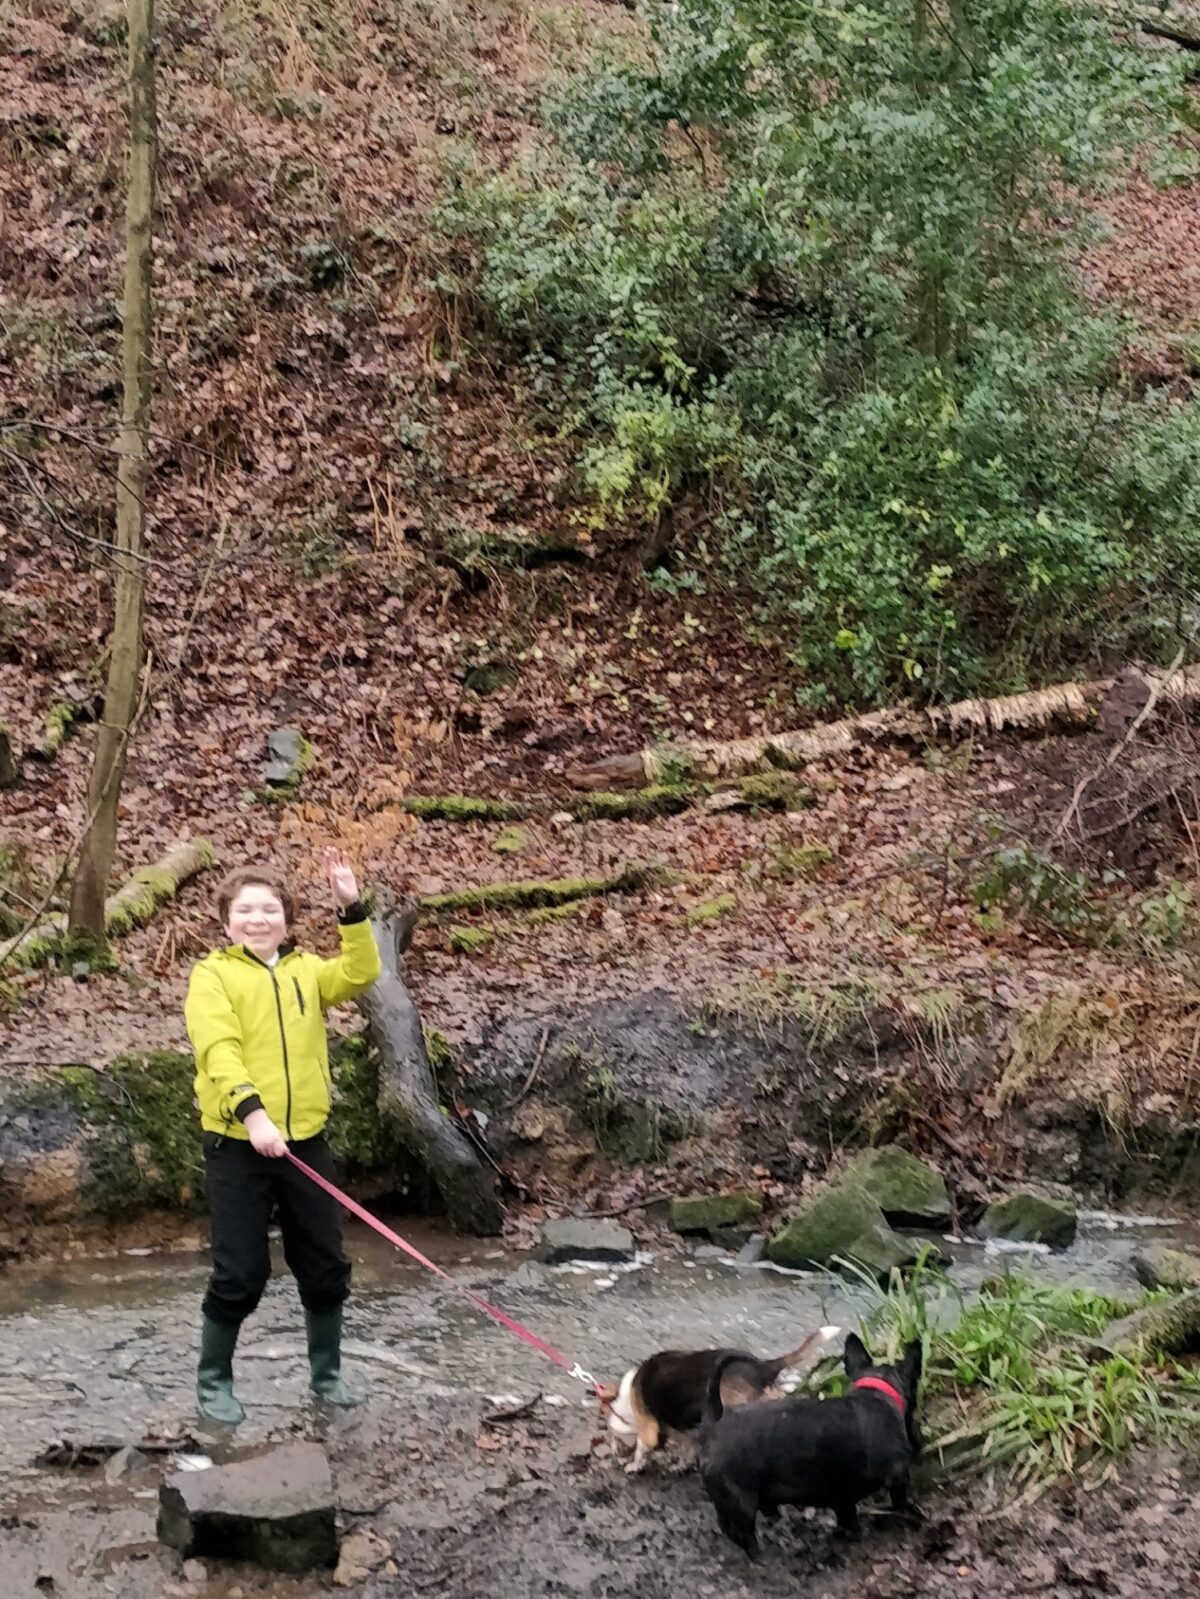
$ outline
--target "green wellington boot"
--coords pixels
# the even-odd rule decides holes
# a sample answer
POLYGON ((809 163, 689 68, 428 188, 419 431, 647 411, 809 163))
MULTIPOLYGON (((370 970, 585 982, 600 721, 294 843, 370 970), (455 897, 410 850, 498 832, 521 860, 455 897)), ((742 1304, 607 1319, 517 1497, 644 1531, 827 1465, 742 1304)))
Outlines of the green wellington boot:
POLYGON ((234 1395, 232 1383, 232 1360, 240 1329, 215 1322, 207 1316, 203 1319, 200 1357, 197 1376, 197 1401, 201 1415, 212 1421, 235 1426, 245 1419, 244 1408, 234 1395))
POLYGON ((320 1312, 305 1310, 311 1390, 317 1397, 331 1404, 348 1407, 362 1403, 365 1396, 348 1388, 341 1376, 342 1307, 340 1305, 320 1312))

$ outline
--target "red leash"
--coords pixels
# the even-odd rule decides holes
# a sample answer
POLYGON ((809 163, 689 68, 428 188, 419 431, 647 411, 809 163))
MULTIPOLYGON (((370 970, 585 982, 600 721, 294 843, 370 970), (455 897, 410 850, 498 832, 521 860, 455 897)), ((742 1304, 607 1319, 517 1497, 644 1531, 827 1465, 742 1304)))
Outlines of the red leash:
POLYGON ((566 1355, 480 1296, 457 1283, 447 1272, 376 1218, 332 1183, 302 1161, 289 1150, 286 1155, 290 1162, 313 1182, 392 1245, 456 1288, 491 1318, 512 1332, 574 1378, 591 1387, 600 1398, 600 1385, 592 1374, 584 1370, 578 1362, 572 1363, 566 1355))

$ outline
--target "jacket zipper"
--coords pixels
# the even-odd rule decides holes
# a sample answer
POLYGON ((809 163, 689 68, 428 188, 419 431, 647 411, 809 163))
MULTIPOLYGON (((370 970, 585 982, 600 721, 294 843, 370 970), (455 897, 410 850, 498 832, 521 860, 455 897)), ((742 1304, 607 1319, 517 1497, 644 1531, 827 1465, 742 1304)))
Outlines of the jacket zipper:
POLYGON ((293 976, 292 980, 295 991, 301 1017, 305 1016, 305 1005, 302 991, 297 978, 293 976))
POLYGON ((292 1110, 292 1085, 290 1073, 290 1066, 280 992, 275 969, 248 950, 243 952, 267 970, 273 986, 281 1045, 286 1091, 285 1133, 288 1142, 292 1142, 291 1116, 292 1110))
POLYGON ((268 968, 273 986, 281 1044, 287 1096, 285 1120, 285 1129, 288 1142, 292 1142, 291 1116, 292 1110, 292 1087, 289 1059, 279 985, 273 968, 268 968))

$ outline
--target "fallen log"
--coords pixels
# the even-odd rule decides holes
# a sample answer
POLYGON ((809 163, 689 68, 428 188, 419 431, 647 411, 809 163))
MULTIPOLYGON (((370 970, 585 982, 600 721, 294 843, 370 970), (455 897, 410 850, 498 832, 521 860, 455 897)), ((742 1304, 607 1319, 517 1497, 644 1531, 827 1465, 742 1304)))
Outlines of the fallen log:
POLYGON ((518 909, 559 906, 584 898, 611 893, 635 893, 670 880, 670 874, 661 867, 631 863, 614 876, 606 878, 533 880, 487 884, 443 894, 425 896, 419 902, 421 912, 434 915, 457 911, 507 907, 518 909))
POLYGON ((386 799, 379 809, 396 808, 421 820, 461 824, 507 823, 548 817, 560 811, 579 821, 649 821, 658 817, 678 814, 695 807, 713 811, 733 808, 780 811, 798 809, 812 802, 812 796, 786 773, 772 772, 740 778, 720 787, 704 784, 658 784, 617 792, 594 791, 561 802, 553 797, 509 800, 453 794, 407 796, 398 801, 386 799))
POLYGON ((503 1213, 490 1175, 438 1102, 420 1018, 400 971, 400 957, 411 931, 411 915, 398 915, 393 907, 385 904, 371 922, 383 965, 382 975, 357 1001, 366 1021, 380 1061, 378 1096, 379 1115, 432 1174, 452 1224, 461 1231, 485 1237, 501 1231, 503 1213))
POLYGON ((1101 1356, 1114 1355, 1136 1356, 1154 1353, 1181 1354, 1200 1348, 1200 1290, 1192 1290, 1168 1301, 1151 1303, 1112 1323, 1094 1346, 1093 1353, 1101 1356))
MULTIPOLYGON (((1073 732, 1092 727, 1117 679, 1109 678, 1085 683, 1069 683, 996 698, 973 699, 942 706, 889 708, 807 729, 766 734, 725 742, 693 741, 659 744, 566 771, 565 778, 574 788, 585 790, 632 787, 685 779, 725 779, 780 767, 793 769, 821 761, 842 758, 860 749, 895 745, 914 745, 1008 732, 1073 732)), ((1142 673, 1146 683, 1156 690, 1154 712, 1193 708, 1200 700, 1200 664, 1168 674, 1142 673)))
MULTIPOLYGON (((105 903, 105 929, 110 936, 120 936, 149 921, 161 906, 174 898, 180 886, 203 870, 210 869, 214 861, 212 846, 206 840, 188 839, 175 843, 159 861, 138 869, 105 903)), ((67 928, 66 914, 57 914, 40 921, 0 946, 0 964, 28 970, 44 964, 62 951, 67 928)))

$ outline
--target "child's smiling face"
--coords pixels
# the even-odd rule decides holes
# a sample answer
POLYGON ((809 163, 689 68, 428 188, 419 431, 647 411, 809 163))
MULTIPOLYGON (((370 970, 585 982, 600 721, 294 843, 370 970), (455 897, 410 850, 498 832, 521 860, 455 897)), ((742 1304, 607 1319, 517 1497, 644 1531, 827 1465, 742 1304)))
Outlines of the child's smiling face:
POLYGON ((288 934, 287 917, 283 905, 274 891, 264 885, 249 884, 241 888, 230 904, 225 931, 231 943, 241 945, 265 962, 275 955, 288 934))

